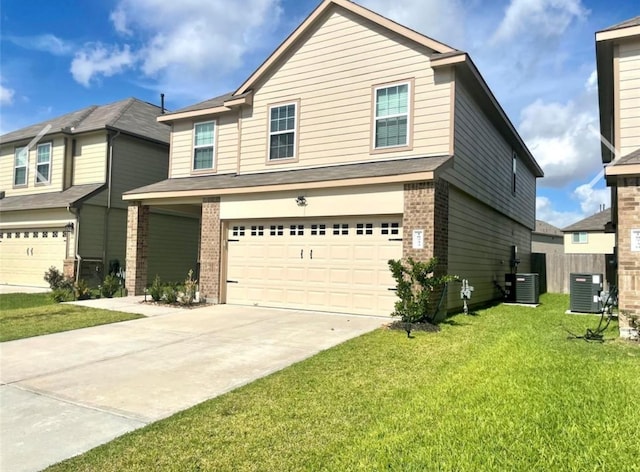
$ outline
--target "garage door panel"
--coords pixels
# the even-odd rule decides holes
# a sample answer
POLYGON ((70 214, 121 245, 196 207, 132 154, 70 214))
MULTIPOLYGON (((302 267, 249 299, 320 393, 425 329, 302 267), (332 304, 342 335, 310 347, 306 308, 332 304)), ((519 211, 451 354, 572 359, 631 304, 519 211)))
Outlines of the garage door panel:
POLYGON ((13 230, 9 233, 3 230, 0 242, 0 283, 39 286, 46 287, 47 285, 43 278, 46 271, 53 265, 62 272, 66 251, 66 237, 62 231, 56 230, 13 230))
POLYGON ((298 220, 240 222, 230 225, 229 239, 235 241, 229 243, 228 279, 238 281, 227 285, 227 303, 252 304, 330 311, 388 315, 392 311, 395 295, 387 289, 395 285, 387 265, 387 260, 400 258, 402 253, 400 217, 372 217, 298 220), (233 227, 247 227, 245 234, 234 234, 233 227), (261 235, 258 229, 261 225, 265 228, 261 235))

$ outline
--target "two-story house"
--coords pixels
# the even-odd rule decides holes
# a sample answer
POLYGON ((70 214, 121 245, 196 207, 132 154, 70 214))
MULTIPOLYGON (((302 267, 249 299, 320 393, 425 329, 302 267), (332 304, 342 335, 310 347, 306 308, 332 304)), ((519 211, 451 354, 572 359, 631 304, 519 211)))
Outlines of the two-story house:
MULTIPOLYGON (((151 257, 145 253, 145 241, 153 236, 146 217, 153 207, 190 207, 200 212, 200 293, 214 302, 384 315, 392 313, 395 296, 387 260, 410 256, 422 260, 437 256, 440 271, 467 278, 475 288, 472 302, 485 302, 501 296, 497 285, 511 269, 516 246, 521 271, 529 270, 531 234, 534 227, 536 178, 543 173, 468 55, 346 0, 324 0, 236 91, 159 117, 172 128, 169 179, 124 193, 129 205, 127 283, 130 293, 141 293, 153 274, 151 257)), ((452 285, 443 307, 460 307, 459 286, 452 285)))
MULTIPOLYGON (((161 113, 160 107, 132 98, 101 106, 90 106, 47 121, 11 132, 0 137, 0 279, 0 283, 39 286, 47 286, 42 276, 52 265, 70 277, 81 278, 96 284, 110 267, 124 266, 127 217, 127 204, 122 201, 122 192, 136 187, 165 179, 168 171, 169 127, 156 119, 161 113)), ((190 234, 198 229, 198 217, 156 211, 150 220, 155 238, 151 245, 154 271, 169 279, 182 280, 190 268, 195 268, 197 259, 197 237, 185 238, 177 228, 191 229, 190 234), (166 251, 174 245, 176 236, 181 237, 179 250, 166 251)))
POLYGON ((637 334, 631 327, 629 316, 640 316, 640 16, 639 16, 596 33, 596 52, 601 135, 605 138, 602 148, 602 155, 607 183, 612 189, 612 219, 616 234, 620 323, 621 337, 630 337, 637 334))

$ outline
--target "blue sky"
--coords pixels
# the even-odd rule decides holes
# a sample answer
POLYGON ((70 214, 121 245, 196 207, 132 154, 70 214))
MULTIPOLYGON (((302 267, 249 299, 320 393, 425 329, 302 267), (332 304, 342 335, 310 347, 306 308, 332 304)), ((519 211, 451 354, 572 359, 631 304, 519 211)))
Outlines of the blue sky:
MULTIPOLYGON (((160 92, 165 92, 167 108, 176 109, 235 89, 313 9, 320 0, 118 0, 66 0, 62 2, 3 0, 0 16, 0 134, 93 104, 105 104, 132 96, 158 104, 160 92)), ((595 71, 594 32, 640 14, 637 3, 626 0, 358 0, 358 3, 451 46, 468 52, 545 172, 545 178, 538 181, 537 217, 562 228, 597 211, 601 203, 609 204, 609 192, 602 179, 589 186, 601 170, 598 137, 589 129, 598 128, 595 71)))

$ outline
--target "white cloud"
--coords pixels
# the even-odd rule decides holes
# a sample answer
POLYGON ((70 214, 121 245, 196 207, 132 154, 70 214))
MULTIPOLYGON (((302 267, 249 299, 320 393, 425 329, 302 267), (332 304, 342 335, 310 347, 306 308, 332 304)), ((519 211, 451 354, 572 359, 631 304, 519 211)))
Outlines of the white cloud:
POLYGON ((465 23, 466 13, 461 0, 396 0, 392 2, 388 0, 358 0, 357 3, 401 24, 412 28, 419 32, 436 40, 444 42, 453 47, 462 48, 465 41, 465 23))
POLYGON ((132 34, 131 30, 128 27, 128 21, 126 12, 121 8, 117 8, 116 10, 112 11, 110 15, 110 19, 113 24, 116 31, 121 34, 128 36, 132 34))
POLYGON ((93 79, 100 76, 111 76, 121 72, 135 64, 136 60, 135 56, 131 51, 128 44, 121 48, 112 46, 107 46, 100 43, 91 43, 86 45, 82 50, 76 53, 71 65, 71 73, 75 80, 86 87, 89 87, 93 79))
POLYGON ((491 39, 495 42, 502 42, 520 39, 524 36, 534 36, 540 38, 560 37, 574 20, 585 18, 589 12, 583 6, 580 0, 512 0, 506 9, 503 19, 491 39))
POLYGON ((598 84, 597 82, 598 78, 597 73, 597 69, 594 69, 592 73, 590 75, 585 84, 585 90, 589 93, 597 93, 598 88, 598 84))
POLYGON ((582 211, 586 216, 594 214, 600 210, 600 206, 604 204, 606 208, 611 206, 611 188, 605 188, 597 189, 587 184, 585 184, 576 188, 573 193, 573 197, 580 202, 580 206, 582 211))
POLYGON ((15 91, 12 89, 4 86, 0 84, 0 105, 11 105, 13 102, 15 91))
POLYGON ((544 221, 559 228, 563 228, 572 224, 584 218, 582 214, 578 212, 568 211, 559 211, 555 209, 552 201, 547 197, 541 196, 536 198, 536 219, 544 221))
POLYGON ((538 183, 543 187, 562 187, 571 182, 588 181, 602 169, 599 138, 588 127, 598 127, 598 120, 593 101, 589 96, 581 99, 560 103, 554 102, 546 103, 539 99, 522 110, 519 131, 536 159, 543 169, 546 176, 538 183))
MULTIPOLYGON (((262 43, 262 38, 277 27, 282 11, 281 0, 244 0, 236 2, 231 6, 227 0, 184 0, 180 2, 168 2, 164 0, 120 0, 110 17, 117 32, 133 37, 140 46, 133 50, 125 49, 129 59, 134 56, 140 60, 137 64, 142 77, 154 82, 156 87, 168 92, 196 96, 204 94, 210 96, 217 92, 212 85, 217 81, 242 67, 244 57, 262 43)), ((87 84, 91 76, 88 72, 74 77, 83 84, 87 84)))
POLYGON ((21 47, 28 49, 46 52, 48 52, 54 55, 68 55, 72 53, 74 49, 73 43, 58 37, 52 34, 40 34, 42 35, 28 36, 9 36, 8 40, 21 47))

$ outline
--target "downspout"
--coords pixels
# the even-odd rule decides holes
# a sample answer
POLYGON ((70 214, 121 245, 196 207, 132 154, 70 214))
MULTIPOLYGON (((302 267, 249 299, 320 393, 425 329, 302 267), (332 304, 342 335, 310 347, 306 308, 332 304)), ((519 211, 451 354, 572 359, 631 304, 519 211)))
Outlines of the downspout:
POLYGON ((75 274, 75 278, 76 284, 79 280, 79 277, 82 258, 79 253, 80 217, 80 209, 72 207, 69 204, 67 207, 67 211, 72 214, 75 218, 75 222, 73 231, 75 232, 74 241, 74 260, 77 260, 75 274))
POLYGON ((112 185, 113 163, 113 141, 122 133, 119 129, 114 135, 110 135, 108 139, 108 151, 107 174, 107 182, 108 186, 107 193, 107 205, 104 222, 103 241, 103 271, 108 270, 107 261, 108 248, 109 240, 108 235, 109 219, 112 203, 112 185))

